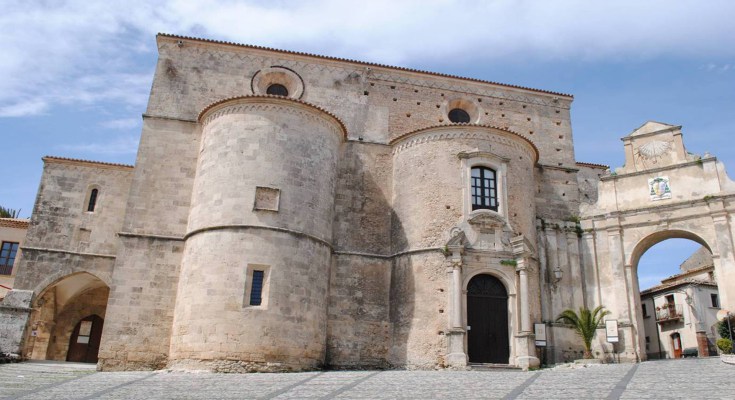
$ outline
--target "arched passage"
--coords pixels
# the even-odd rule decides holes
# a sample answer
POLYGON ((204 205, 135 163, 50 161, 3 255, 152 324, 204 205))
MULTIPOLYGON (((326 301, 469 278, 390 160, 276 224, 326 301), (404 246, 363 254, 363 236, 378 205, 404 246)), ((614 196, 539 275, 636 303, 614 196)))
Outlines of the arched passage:
POLYGON ((47 286, 34 300, 25 352, 31 359, 65 361, 96 362, 102 325, 105 316, 109 292, 109 287, 95 275, 84 272, 66 276, 47 286), (96 336, 97 343, 82 343, 93 341, 96 336))
POLYGON ((631 304, 635 304, 635 309, 630 311, 636 316, 639 335, 638 341, 643 358, 649 359, 680 358, 685 348, 690 352, 696 351, 700 357, 708 357, 713 351, 716 338, 713 327, 716 322, 716 314, 719 309, 718 288, 714 271, 714 262, 709 244, 699 236, 691 232, 679 230, 658 231, 645 237, 636 244, 630 258, 632 269, 636 274, 636 284, 633 290, 631 304))
POLYGON ((469 363, 489 363, 508 364, 510 355, 510 350, 508 328, 508 293, 502 282, 497 278, 488 274, 480 274, 473 277, 469 282, 467 288, 467 321, 470 328, 468 335, 468 349, 469 363))
POLYGON ((637 267, 640 257, 649 249, 653 246, 665 240, 675 238, 688 239, 698 243, 709 250, 712 254, 712 248, 701 236, 689 231, 677 229, 673 229, 671 230, 664 230, 655 232, 648 235, 638 241, 630 254, 628 264, 637 267))

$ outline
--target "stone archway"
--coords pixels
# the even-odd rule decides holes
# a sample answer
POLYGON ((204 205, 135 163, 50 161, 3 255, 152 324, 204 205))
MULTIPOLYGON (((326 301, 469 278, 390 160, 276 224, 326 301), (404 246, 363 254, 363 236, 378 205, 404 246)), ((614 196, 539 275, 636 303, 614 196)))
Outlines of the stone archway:
MULTIPOLYGON (((671 282, 669 277, 666 284, 662 282, 650 289, 642 291, 639 282, 639 264, 643 255, 656 245, 671 239, 685 239, 699 244, 710 256, 714 255, 710 244, 703 238, 704 234, 698 234, 689 230, 672 229, 653 232, 639 240, 626 254, 626 271, 630 276, 632 284, 629 291, 630 316, 636 328, 637 342, 642 359, 648 359, 649 350, 646 345, 654 336, 659 348, 659 354, 652 357, 668 357, 677 352, 681 357, 682 345, 685 341, 688 347, 697 347, 699 355, 705 357, 709 355, 709 342, 715 340, 707 337, 706 320, 713 320, 714 310, 708 313, 704 311, 706 299, 701 298, 698 288, 690 288, 683 282, 679 285, 671 282), (661 340, 662 336, 669 336, 672 329, 683 329, 683 337, 677 331, 678 347, 661 340), (644 304, 648 310, 644 313, 644 304)), ((699 286, 700 282, 693 285, 699 286)), ((712 263, 716 257, 712 257, 712 263)))
MULTIPOLYGON (((591 308, 601 304, 612 312, 611 319, 617 319, 621 340, 616 351, 620 358, 634 361, 646 359, 642 322, 637 267, 640 256, 654 244, 670 238, 685 238, 700 243, 711 252, 722 308, 735 310, 735 225, 730 222, 735 210, 735 183, 728 178, 723 165, 708 153, 700 156, 687 152, 683 144, 681 127, 649 121, 622 139, 625 145, 625 166, 600 178, 597 202, 582 207, 580 226, 580 250, 584 276, 585 305, 591 308)), ((598 350, 609 351, 610 346, 602 339, 598 344, 598 350)))
MULTIPOLYGON (((101 320, 105 317, 109 292, 109 287, 100 279, 94 275, 84 272, 66 276, 49 285, 34 299, 24 351, 30 359, 64 361, 68 359, 71 340, 73 335, 79 333, 77 329, 81 327, 80 323, 87 317, 95 315, 101 320)), ((96 358, 96 350, 94 355, 85 358, 86 362, 96 358)), ((98 320, 97 329, 101 331, 101 324, 98 320)))

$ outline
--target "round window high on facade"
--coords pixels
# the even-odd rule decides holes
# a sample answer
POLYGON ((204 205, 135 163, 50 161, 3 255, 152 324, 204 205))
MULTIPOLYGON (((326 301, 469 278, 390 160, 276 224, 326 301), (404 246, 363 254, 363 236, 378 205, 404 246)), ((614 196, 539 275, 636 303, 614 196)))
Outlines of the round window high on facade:
POLYGON ((266 94, 270 95, 274 95, 287 97, 289 93, 288 94, 288 89, 283 85, 275 83, 268 86, 267 91, 266 89, 266 94))
POLYGON ((449 120, 454 123, 470 123, 470 115, 464 110, 459 108, 455 108, 449 111, 448 116, 449 120))

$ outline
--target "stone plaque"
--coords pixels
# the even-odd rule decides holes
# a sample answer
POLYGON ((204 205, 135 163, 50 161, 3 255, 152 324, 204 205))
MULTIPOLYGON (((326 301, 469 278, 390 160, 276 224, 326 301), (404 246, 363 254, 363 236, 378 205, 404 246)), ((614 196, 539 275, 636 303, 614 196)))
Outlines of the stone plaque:
POLYGON ((278 211, 279 205, 280 194, 280 190, 276 188, 264 187, 257 186, 255 193, 254 209, 259 210, 278 211))

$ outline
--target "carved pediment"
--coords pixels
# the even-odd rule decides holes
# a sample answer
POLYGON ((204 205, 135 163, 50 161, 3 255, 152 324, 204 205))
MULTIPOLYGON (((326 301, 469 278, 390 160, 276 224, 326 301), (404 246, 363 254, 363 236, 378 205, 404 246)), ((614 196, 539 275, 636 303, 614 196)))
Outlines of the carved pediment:
POLYGON ((505 220, 499 215, 494 213, 487 212, 483 213, 479 213, 468 220, 468 222, 473 228, 480 229, 491 229, 493 230, 497 227, 503 227, 505 224, 505 220))

